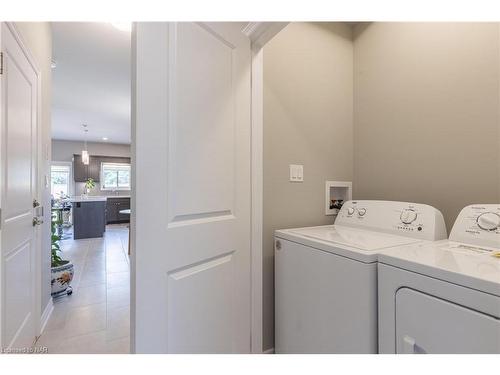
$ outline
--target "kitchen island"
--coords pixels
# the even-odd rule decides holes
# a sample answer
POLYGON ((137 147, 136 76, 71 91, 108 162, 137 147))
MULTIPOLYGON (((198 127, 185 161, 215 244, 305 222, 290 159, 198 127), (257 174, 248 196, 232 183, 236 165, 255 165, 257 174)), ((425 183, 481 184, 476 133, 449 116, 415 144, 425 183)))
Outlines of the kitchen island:
POLYGON ((75 197, 71 199, 74 230, 74 240, 78 239, 103 237, 105 231, 106 219, 106 197, 99 197, 75 197))

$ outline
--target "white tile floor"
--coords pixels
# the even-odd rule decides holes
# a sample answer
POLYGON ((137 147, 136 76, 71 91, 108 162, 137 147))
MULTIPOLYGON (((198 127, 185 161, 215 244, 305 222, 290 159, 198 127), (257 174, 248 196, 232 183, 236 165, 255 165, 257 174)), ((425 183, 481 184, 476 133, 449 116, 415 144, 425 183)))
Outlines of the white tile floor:
POLYGON ((62 240, 63 258, 71 260, 75 266, 75 275, 72 284, 74 293, 70 296, 65 295, 54 300, 54 310, 43 333, 37 342, 35 346, 46 346, 49 353, 73 353, 77 354, 98 353, 129 353, 129 323, 130 319, 129 298, 130 290, 129 285, 128 230, 125 226, 113 225, 108 227, 104 238, 79 240, 62 240))

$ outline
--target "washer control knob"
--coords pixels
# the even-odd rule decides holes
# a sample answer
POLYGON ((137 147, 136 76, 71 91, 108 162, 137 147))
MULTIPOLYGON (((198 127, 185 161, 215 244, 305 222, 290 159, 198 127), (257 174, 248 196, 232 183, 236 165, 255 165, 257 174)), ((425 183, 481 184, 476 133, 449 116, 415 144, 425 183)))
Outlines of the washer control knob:
POLYGON ((417 218, 417 214, 414 210, 410 209, 404 209, 401 213, 400 218, 401 222, 405 224, 410 224, 416 220, 417 218))
POLYGON ((351 216, 353 215, 355 211, 354 208, 351 207, 350 206, 347 210, 348 215, 351 216))
POLYGON ((364 216, 366 214, 366 210, 365 208, 362 208, 358 209, 358 215, 360 216, 364 216))
POLYGON ((491 231, 495 230, 500 227, 500 216, 497 214, 493 212, 487 212, 478 216, 477 221, 477 223, 480 228, 484 230, 491 231))

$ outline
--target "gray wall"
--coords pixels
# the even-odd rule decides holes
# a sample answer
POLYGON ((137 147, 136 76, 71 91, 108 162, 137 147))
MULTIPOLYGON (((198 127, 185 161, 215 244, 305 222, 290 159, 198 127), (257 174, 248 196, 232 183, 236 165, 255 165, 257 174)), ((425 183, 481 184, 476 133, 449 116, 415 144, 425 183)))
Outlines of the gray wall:
MULTIPOLYGON (((76 141, 56 140, 52 140, 52 161, 72 161, 73 155, 76 154, 80 154, 83 148, 83 142, 76 141)), ((92 142, 88 142, 88 150, 90 155, 118 156, 123 157, 131 157, 131 150, 130 145, 124 144, 102 143, 92 142)))
POLYGON ((42 267, 41 280, 42 284, 41 299, 41 311, 42 315, 50 299, 50 251, 51 247, 50 238, 50 186, 45 186, 45 178, 50 176, 50 149, 51 127, 51 70, 52 40, 50 24, 46 22, 17 22, 16 26, 23 40, 26 44, 36 62, 41 74, 41 127, 42 149, 43 156, 39 167, 40 177, 39 185, 41 188, 40 194, 43 203, 45 215, 42 227, 42 249, 41 253, 42 261, 42 267))
POLYGON ((384 199, 420 202, 433 205, 443 212, 449 230, 461 208, 469 204, 500 202, 500 166, 499 99, 499 38, 498 23, 374 23, 357 25, 355 29, 354 50, 354 193, 355 199, 384 199))
POLYGON ((352 180, 353 158, 352 132, 353 62, 353 51, 350 27, 344 24, 320 23, 294 23, 289 25, 264 47, 264 232, 263 245, 264 249, 263 282, 264 295, 263 308, 263 350, 274 347, 274 266, 273 233, 275 229, 333 223, 333 217, 324 215, 324 192, 326 180, 352 180), (289 164, 304 164, 304 183, 289 183, 289 164))
MULTIPOLYGON (((74 154, 80 154, 83 148, 83 142, 76 141, 52 140, 52 161, 57 162, 71 162, 74 154)), ((129 157, 131 156, 131 149, 130 145, 122 144, 88 142, 87 146, 90 155, 129 157)), ((100 183, 96 183, 96 186, 89 195, 106 196, 110 195, 125 196, 129 196, 131 191, 117 191, 113 193, 109 191, 100 191, 100 183)), ((84 191, 84 183, 74 183, 74 195, 81 195, 84 191)))

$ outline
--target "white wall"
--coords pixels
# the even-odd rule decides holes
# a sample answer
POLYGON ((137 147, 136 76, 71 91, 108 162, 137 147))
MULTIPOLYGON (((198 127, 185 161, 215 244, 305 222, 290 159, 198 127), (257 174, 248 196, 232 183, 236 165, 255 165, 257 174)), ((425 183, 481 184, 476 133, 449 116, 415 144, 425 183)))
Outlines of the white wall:
MULTIPOLYGON (((52 161, 72 161, 72 159, 74 154, 80 154, 83 149, 83 142, 76 141, 56 140, 52 140, 52 161)), ((88 142, 88 150, 90 155, 99 155, 110 156, 127 157, 131 157, 131 149, 130 145, 124 144, 103 143, 93 142, 88 142)))
POLYGON ((333 217, 324 215, 324 192, 326 180, 352 180, 353 170, 353 147, 352 138, 353 56, 352 33, 350 26, 340 23, 291 23, 264 47, 264 199, 263 278, 263 347, 266 351, 274 346, 274 252, 273 232, 277 229, 333 223, 333 217), (289 183, 289 164, 304 164, 304 183, 289 183))
POLYGON ((41 73, 41 127, 42 149, 43 157, 39 168, 40 176, 41 195, 43 198, 43 203, 45 215, 42 227, 42 272, 41 279, 42 285, 41 308, 42 314, 50 299, 50 251, 51 247, 50 236, 50 214, 51 210, 50 193, 50 185, 45 185, 45 179, 50 176, 51 128, 51 74, 52 38, 50 24, 46 22, 17 22, 16 27, 20 33, 24 41, 32 54, 41 73))
MULTIPOLYGON (((76 141, 56 140, 52 140, 52 162, 72 162, 74 154, 80 154, 83 148, 83 142, 76 141)), ((87 146, 90 156, 95 155, 106 156, 127 157, 131 157, 131 149, 130 145, 124 144, 103 143, 95 142, 88 142, 87 146)), ((131 191, 117 191, 113 193, 109 191, 104 191, 100 190, 100 183, 96 183, 96 187, 91 191, 89 195, 95 195, 102 196, 106 195, 129 196, 131 191)), ((76 182, 73 186, 74 190, 70 193, 73 195, 81 195, 84 191, 84 183, 76 182)))

